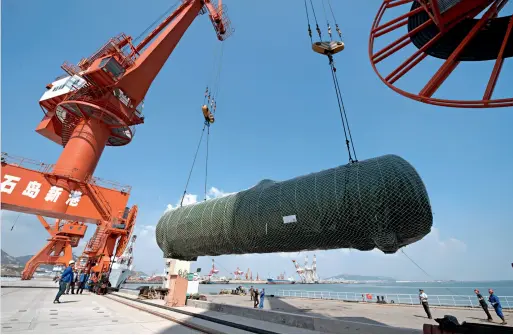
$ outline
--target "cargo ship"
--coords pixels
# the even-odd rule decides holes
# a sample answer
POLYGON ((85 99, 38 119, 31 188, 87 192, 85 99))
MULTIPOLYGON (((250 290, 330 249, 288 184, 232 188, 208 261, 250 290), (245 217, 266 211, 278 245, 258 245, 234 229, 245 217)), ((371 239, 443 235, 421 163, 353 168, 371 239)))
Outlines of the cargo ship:
POLYGON ((289 279, 285 279, 285 273, 282 273, 276 277, 276 279, 269 277, 267 280, 267 284, 293 284, 295 283, 295 279, 292 277, 287 278, 289 279))
POLYGON ((109 277, 109 281, 113 288, 120 289, 122 285, 126 282, 130 275, 133 267, 133 249, 135 244, 136 236, 137 235, 133 235, 131 239, 130 243, 128 247, 120 257, 116 257, 113 262, 109 277))
POLYGON ((295 284, 295 280, 291 279, 292 278, 286 279, 278 279, 268 278, 267 280, 267 284, 295 284))

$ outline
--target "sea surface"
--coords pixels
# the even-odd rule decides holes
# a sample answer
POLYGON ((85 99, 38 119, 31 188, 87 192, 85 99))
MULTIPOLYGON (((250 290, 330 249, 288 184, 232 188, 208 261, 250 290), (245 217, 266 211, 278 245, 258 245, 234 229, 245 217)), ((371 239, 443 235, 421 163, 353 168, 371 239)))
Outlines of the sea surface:
MULTIPOLYGON (((277 285, 263 284, 255 284, 254 287, 259 288, 265 288, 266 294, 275 294, 281 290, 308 291, 322 291, 359 293, 364 294, 368 293, 375 294, 418 294, 418 290, 423 289, 427 295, 454 295, 473 296, 476 288, 480 290, 483 295, 487 294, 489 288, 494 289, 495 293, 500 296, 513 296, 513 280, 509 281, 457 282, 400 282, 348 284, 281 284, 277 285)), ((223 289, 233 289, 239 284, 200 284, 199 289, 200 293, 209 294, 217 294, 223 289)), ((122 287, 129 289, 135 289, 143 284, 126 284, 122 287)), ((244 287, 249 288, 252 284, 240 284, 244 287)))

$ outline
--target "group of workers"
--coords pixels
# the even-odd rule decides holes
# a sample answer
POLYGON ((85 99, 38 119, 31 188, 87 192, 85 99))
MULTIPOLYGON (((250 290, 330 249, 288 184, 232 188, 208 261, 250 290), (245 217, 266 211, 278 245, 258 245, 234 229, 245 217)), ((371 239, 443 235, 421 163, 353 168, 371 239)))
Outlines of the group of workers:
POLYGON ((263 309, 264 305, 265 291, 265 289, 261 289, 260 291, 252 286, 251 287, 249 291, 250 293, 250 298, 254 303, 254 308, 258 308, 263 309))
MULTIPOLYGON (((488 289, 489 294, 488 301, 494 309, 496 314, 502 321, 503 325, 507 324, 504 315, 502 311, 502 307, 499 298, 495 294, 493 289, 488 289)), ((488 305, 484 297, 480 293, 479 289, 475 289, 474 292, 476 295, 480 305, 486 314, 489 322, 493 321, 492 317, 488 309, 488 305)), ((429 308, 428 297, 426 293, 421 289, 419 291, 419 299, 429 319, 433 319, 429 308)))
POLYGON ((79 271, 75 270, 75 261, 71 260, 68 264, 68 266, 57 279, 59 282, 59 289, 53 303, 60 303, 60 297, 64 294, 69 294, 71 289, 71 294, 75 294, 75 287, 76 289, 76 294, 82 294, 85 287, 91 292, 101 295, 107 293, 107 287, 111 286, 108 281, 109 275, 108 273, 102 273, 98 276, 95 272, 90 274, 84 271, 79 271))

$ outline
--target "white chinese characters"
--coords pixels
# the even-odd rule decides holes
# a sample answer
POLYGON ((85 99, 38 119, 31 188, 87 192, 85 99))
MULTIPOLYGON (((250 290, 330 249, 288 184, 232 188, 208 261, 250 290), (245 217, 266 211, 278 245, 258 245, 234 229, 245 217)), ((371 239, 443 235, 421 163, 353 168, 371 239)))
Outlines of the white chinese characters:
POLYGON ((5 174, 4 177, 5 180, 1 182, 1 192, 11 194, 19 181, 22 180, 20 179, 22 178, 14 176, 5 174))
POLYGON ((30 181, 25 189, 22 193, 22 195, 27 196, 33 199, 35 199, 39 193, 41 189, 41 183, 40 183, 36 181, 30 181))
POLYGON ((82 192, 78 191, 71 191, 69 195, 69 197, 67 201, 66 199, 66 204, 70 205, 68 206, 76 207, 81 198, 82 194, 82 192))
POLYGON ((52 186, 46 195, 44 200, 48 202, 49 201, 53 202, 55 203, 57 201, 63 190, 64 189, 56 186, 52 186))
MULTIPOLYGON (((21 177, 14 176, 5 174, 2 181, 1 186, 1 193, 13 194, 12 193, 17 185, 21 181, 21 177)), ((28 197, 32 199, 36 199, 41 191, 43 185, 37 181, 30 181, 22 192, 22 195, 28 197)), ((56 186, 51 186, 43 199, 47 202, 52 202, 56 203, 64 190, 63 188, 56 186)), ((77 207, 79 203, 82 196, 82 191, 75 190, 70 192, 68 199, 66 200, 66 204, 72 207, 77 207)))

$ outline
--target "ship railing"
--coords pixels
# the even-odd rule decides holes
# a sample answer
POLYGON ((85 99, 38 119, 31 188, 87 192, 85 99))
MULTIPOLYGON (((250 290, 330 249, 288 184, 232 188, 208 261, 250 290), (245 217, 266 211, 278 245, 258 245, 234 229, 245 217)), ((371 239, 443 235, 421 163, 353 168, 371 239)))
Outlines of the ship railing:
MULTIPOLYGON (((288 297, 314 299, 337 300, 357 302, 373 303, 377 303, 377 297, 384 297, 386 304, 420 305, 418 294, 407 294, 375 293, 369 292, 365 293, 347 292, 323 291, 286 290, 285 290, 278 290, 274 295, 278 297, 288 297), (372 297, 371 300, 367 298, 372 297)), ((474 308, 481 308, 475 295, 430 295, 428 296, 429 306, 453 307, 474 308)), ((498 296, 503 309, 513 310, 513 296, 498 296)), ((488 302, 489 308, 492 308, 488 302)), ((484 299, 487 300, 487 295, 484 299)))

